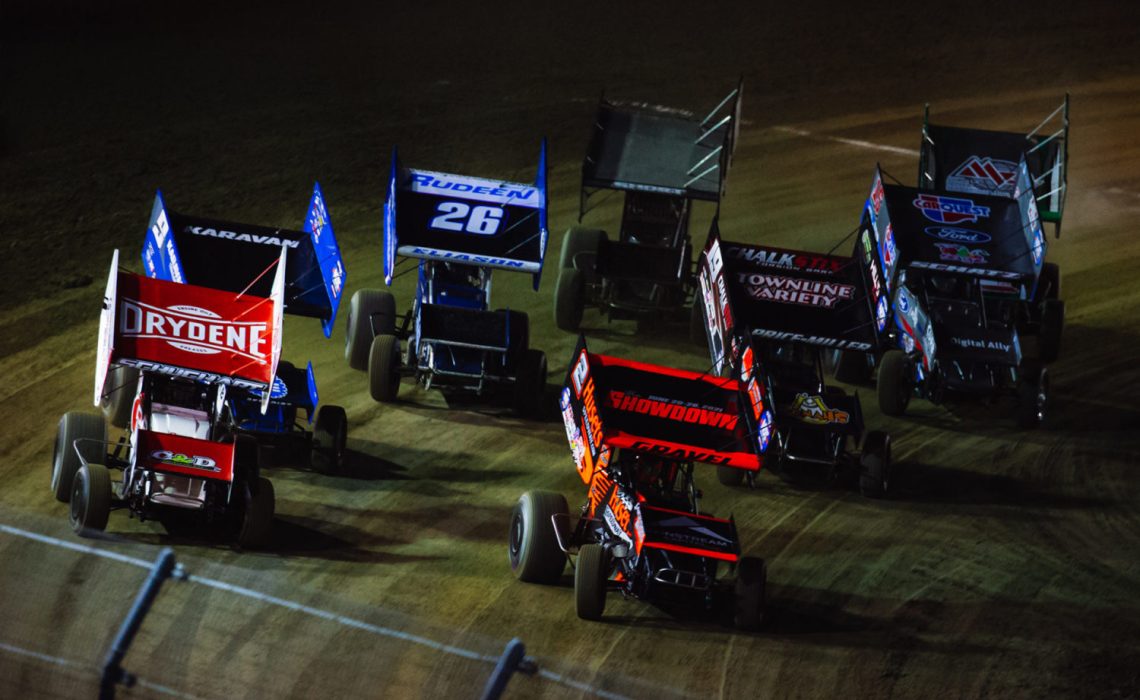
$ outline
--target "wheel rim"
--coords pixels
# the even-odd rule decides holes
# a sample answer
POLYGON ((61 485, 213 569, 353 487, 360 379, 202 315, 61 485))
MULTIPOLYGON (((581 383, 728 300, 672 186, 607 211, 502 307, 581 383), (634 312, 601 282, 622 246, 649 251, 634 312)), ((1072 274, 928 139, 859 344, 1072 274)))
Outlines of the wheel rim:
POLYGON ((85 500, 83 491, 83 487, 85 479, 78 473, 72 487, 72 492, 69 507, 69 520, 73 526, 79 526, 83 524, 82 516, 85 505, 85 500))
POLYGON ((1048 397, 1048 378, 1043 371, 1037 383, 1037 390, 1035 394, 1035 418, 1038 423, 1042 422, 1045 416, 1048 397))
POLYGON ((517 512, 513 514, 512 519, 509 541, 509 556, 512 567, 517 566, 520 558, 523 538, 523 524, 521 515, 517 512))
POLYGON ((61 444, 63 440, 63 434, 61 430, 57 437, 53 454, 52 474, 51 479, 51 485, 53 492, 58 489, 59 481, 61 474, 61 444))

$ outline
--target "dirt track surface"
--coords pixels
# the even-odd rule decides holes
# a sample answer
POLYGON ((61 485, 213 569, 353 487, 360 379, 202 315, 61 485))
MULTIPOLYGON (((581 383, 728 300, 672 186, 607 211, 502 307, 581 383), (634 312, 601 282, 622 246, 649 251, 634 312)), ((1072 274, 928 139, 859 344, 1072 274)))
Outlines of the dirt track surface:
MULTIPOLYGON (((0 689, 2 697, 72 697, 94 693, 96 666, 160 546, 170 545, 195 580, 167 584, 124 664, 145 681, 123 697, 476 696, 507 639, 521 637, 545 674, 511 681, 509 697, 590 697, 601 691, 636 697, 1137 697, 1140 692, 1140 533, 1136 394, 1140 250, 1134 224, 1140 212, 1140 45, 1135 10, 1002 8, 980 3, 945 18, 903 7, 875 14, 782 9, 749 17, 703 9, 588 8, 567 16, 535 16, 533 8, 404 11, 310 16, 297 7, 259 6, 229 17, 175 11, 166 19, 130 7, 69 22, 17 4, 3 30, 4 105, 0 149, 0 377, 0 420, 0 689), (379 213, 390 149, 399 144, 406 165, 528 181, 541 135, 551 138, 551 272, 537 295, 524 277, 496 276, 496 302, 531 313, 532 344, 545 350, 558 383, 574 341, 551 324, 552 273, 562 233, 576 218, 578 169, 598 92, 702 110, 746 77, 745 121, 721 217, 724 238, 825 251, 855 226, 875 162, 906 183, 914 178, 920 114, 925 100, 942 123, 1027 130, 1071 91, 1073 124, 1065 236, 1048 250, 1062 270, 1069 317, 1062 357, 1053 367, 1054 429, 1017 433, 1005 405, 938 408, 916 401, 906 419, 885 420, 863 388, 867 424, 890 430, 903 472, 899 495, 880 504, 844 490, 805 488, 765 473, 754 491, 728 491, 707 468, 700 474, 707 510, 736 517, 745 551, 768 559, 772 616, 765 632, 749 636, 701 615, 610 597, 604 624, 587 624, 574 617, 571 586, 542 587, 516 583, 505 562, 508 509, 526 488, 555 488, 577 504, 583 497, 559 423, 521 421, 494 410, 453 407, 405 382, 399 404, 380 407, 343 359, 341 331, 327 342, 310 319, 287 319, 284 357, 314 362, 323 399, 348 408, 353 472, 348 478, 283 467, 271 473, 279 497, 274 546, 262 554, 168 536, 114 512, 105 540, 78 540, 46 486, 56 422, 64 411, 88 409, 101 282, 114 246, 135 269, 153 190, 161 186, 173 210, 296 228, 314 177, 321 180, 348 266, 348 292, 379 285, 379 213), (118 561, 30 539, 29 531, 139 561, 118 561)), ((697 369, 708 363, 678 328, 637 329, 586 315, 593 350, 697 369)), ((613 228, 619 212, 611 206, 590 220, 613 228)), ((405 303, 413 286, 409 275, 394 288, 405 303)))

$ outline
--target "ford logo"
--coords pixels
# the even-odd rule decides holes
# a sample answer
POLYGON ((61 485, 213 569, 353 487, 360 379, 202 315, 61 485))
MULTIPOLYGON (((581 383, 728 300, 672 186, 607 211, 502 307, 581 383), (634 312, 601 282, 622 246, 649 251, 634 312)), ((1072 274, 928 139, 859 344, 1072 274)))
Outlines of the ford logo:
POLYGON ((944 226, 932 226, 925 229, 926 234, 941 240, 959 243, 969 243, 974 244, 991 242, 991 236, 983 232, 954 227, 944 226))

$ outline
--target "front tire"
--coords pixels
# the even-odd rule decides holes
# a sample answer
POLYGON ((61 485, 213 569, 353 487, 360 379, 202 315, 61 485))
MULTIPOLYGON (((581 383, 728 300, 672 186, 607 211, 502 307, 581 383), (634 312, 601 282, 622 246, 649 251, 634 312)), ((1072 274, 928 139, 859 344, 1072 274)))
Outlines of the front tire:
POLYGON ((95 463, 89 463, 80 467, 74 476, 70 500, 69 521, 76 534, 83 535, 91 531, 100 532, 105 530, 109 517, 112 493, 109 472, 105 466, 95 463))
POLYGON ((105 446, 107 435, 106 425, 103 416, 99 415, 75 412, 70 412, 61 417, 58 427, 52 465, 51 486, 53 493, 58 501, 67 503, 72 495, 72 486, 75 475, 84 462, 100 462, 106 453, 105 446), (83 454, 84 459, 80 459, 77 449, 83 454), (76 440, 82 440, 78 446, 74 445, 76 440))
POLYGON ((380 335, 394 335, 396 317, 394 296, 387 291, 370 289, 361 289, 352 295, 346 320, 346 334, 345 357, 352 369, 363 371, 368 369, 369 352, 374 338, 380 335))
POLYGON ((367 367, 369 378, 370 393, 373 399, 379 402, 393 402, 397 397, 401 375, 400 370, 401 361, 398 340, 394 335, 380 335, 373 339, 367 367))
POLYGON ((891 349, 885 353, 880 366, 877 383, 877 393, 880 410, 887 416, 900 416, 904 414, 913 392, 913 367, 911 359, 900 350, 891 349))
POLYGON ((859 482, 862 495, 869 498, 884 498, 889 494, 891 483, 891 447, 889 434, 879 431, 870 431, 864 439, 862 451, 860 458, 860 477, 859 482))
POLYGON ((575 590, 576 612, 579 618, 587 620, 600 620, 604 612, 607 583, 609 576, 609 556, 604 547, 598 544, 585 544, 580 548, 575 571, 575 590))
POLYGON ((735 608, 734 623, 737 628, 752 631, 758 629, 763 623, 767 604, 766 585, 767 574, 765 562, 762 558, 742 556, 737 565, 737 575, 734 588, 735 608))
POLYGON ((311 458, 312 465, 320 469, 337 472, 343 471, 345 464, 346 440, 348 427, 345 408, 334 405, 326 405, 318 408, 314 422, 313 439, 311 458))
POLYGON ((565 497, 555 492, 537 490, 525 492, 513 508, 508 536, 508 557, 511 568, 517 578, 525 582, 549 584, 555 583, 561 578, 566 562, 566 556, 559 547, 552 516, 569 514, 565 497))

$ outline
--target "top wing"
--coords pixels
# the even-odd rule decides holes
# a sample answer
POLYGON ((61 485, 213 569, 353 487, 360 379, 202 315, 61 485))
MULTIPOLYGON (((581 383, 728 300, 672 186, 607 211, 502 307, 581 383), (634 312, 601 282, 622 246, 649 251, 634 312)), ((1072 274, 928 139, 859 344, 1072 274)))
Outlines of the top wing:
POLYGON ((568 435, 580 473, 586 481, 608 458, 610 448, 620 448, 660 454, 674 459, 695 461, 753 470, 759 469, 762 462, 751 419, 747 415, 748 404, 740 383, 736 380, 589 353, 584 340, 581 336, 568 371, 561 402, 568 435))
POLYGON ((269 296, 273 277, 269 272, 283 246, 287 251, 288 277, 285 281, 285 311, 291 314, 320 318, 326 337, 330 337, 346 278, 345 267, 319 184, 315 184, 302 231, 297 231, 217 220, 180 214, 167 209, 161 191, 156 197, 143 251, 144 270, 151 278, 186 283, 237 293, 244 291, 261 296, 269 296))
POLYGON ((547 224, 546 163, 544 140, 540 154, 538 174, 533 185, 400 167, 396 152, 393 156, 384 213, 384 268, 386 283, 391 284, 397 255, 526 272, 534 274, 534 287, 538 287, 548 237, 547 224))
POLYGON ((99 404, 104 391, 108 367, 115 362, 162 373, 261 391, 266 403, 280 353, 284 267, 281 253, 269 296, 238 295, 209 288, 155 279, 119 270, 117 250, 112 263, 100 319, 96 374, 95 403, 99 404))

